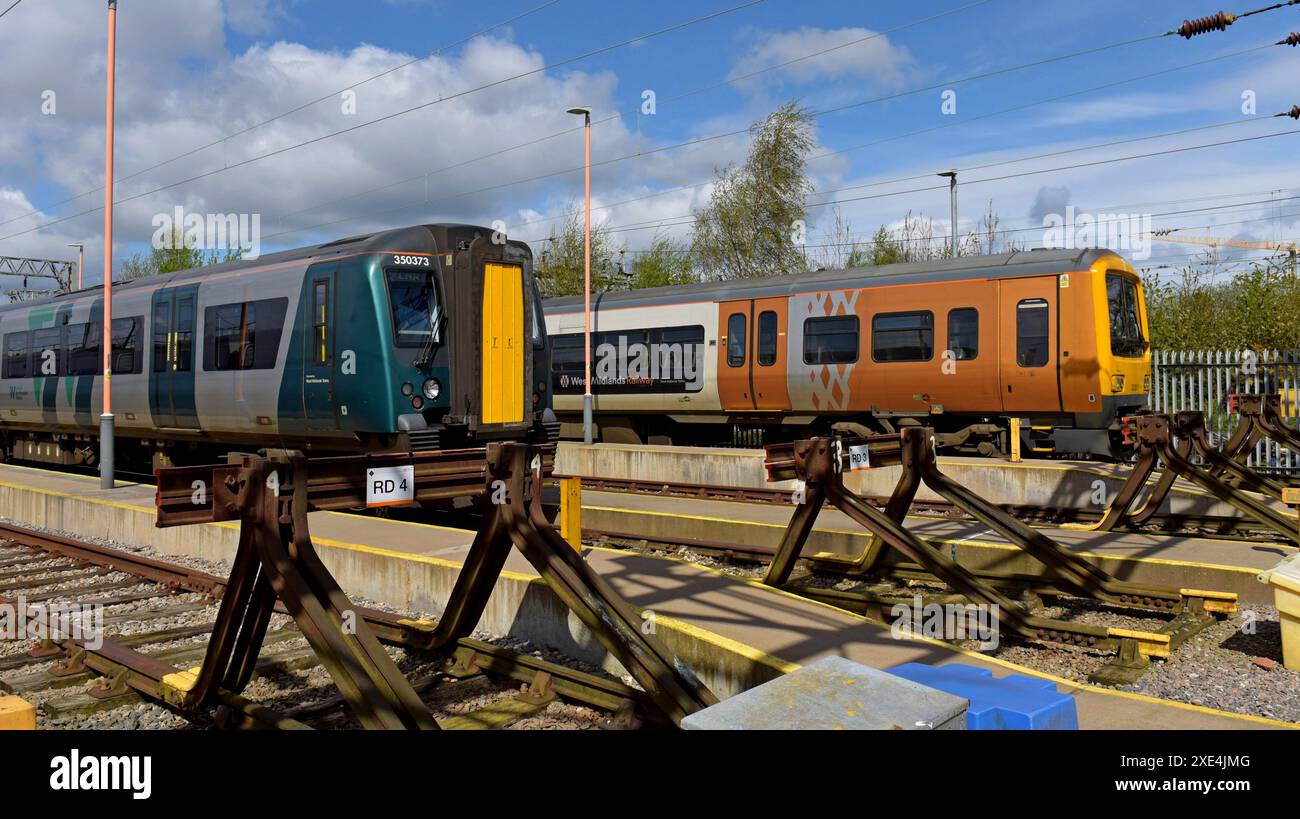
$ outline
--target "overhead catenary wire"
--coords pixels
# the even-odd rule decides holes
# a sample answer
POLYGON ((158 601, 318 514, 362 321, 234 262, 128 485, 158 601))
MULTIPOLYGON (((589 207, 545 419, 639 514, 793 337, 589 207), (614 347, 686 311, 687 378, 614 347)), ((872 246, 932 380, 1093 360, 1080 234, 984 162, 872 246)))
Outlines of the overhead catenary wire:
POLYGON ((22 2, 22 0, 14 0, 14 2, 2 11, 0 11, 0 19, 6 15, 22 2))
MULTIPOLYGON (((764 0, 751 1, 626 41, 531 70, 522 74, 434 101, 415 106, 341 130, 307 140, 137 194, 119 200, 118 204, 131 201, 275 156, 380 122, 447 100, 562 65, 619 47, 750 7, 764 0)), ((890 100, 1031 68, 1159 39, 1162 35, 1158 34, 1124 40, 1014 66, 979 73, 952 80, 815 112, 812 116, 822 116, 890 100)), ((747 133, 748 127, 640 152, 622 159, 653 154, 747 133)), ((96 207, 50 221, 30 229, 0 237, 3 240, 41 230, 51 226, 100 211, 103 207, 96 207)), ((551 178, 575 171, 567 170, 525 179, 511 184, 519 184, 551 178)), ((493 185, 478 192, 501 189, 507 185, 493 185)), ((619 159, 593 163, 593 167, 608 164, 619 159)), ((423 174, 404 181, 423 178, 423 174)))
MULTIPOLYGON (((1151 158, 1210 148, 1247 143, 1300 133, 1300 128, 1283 131, 1210 143, 1169 149, 1049 168, 1034 170, 964 181, 964 187, 1040 174, 1071 170, 1133 160, 1151 158)), ((838 199, 807 205, 809 209, 860 201, 865 201, 915 193, 929 192, 949 189, 947 183, 903 190, 838 199)), ((664 218, 664 222, 675 219, 694 219, 693 213, 664 218)), ((524 240, 530 242, 546 241, 547 236, 534 239, 524 240)), ((646 229, 642 225, 628 229, 646 229)), ((609 228, 606 232, 615 232, 615 228, 609 228)))
MULTIPOLYGON (((658 100, 657 105, 669 104, 706 91, 746 81, 762 74, 788 67, 795 64, 945 17, 985 4, 992 0, 977 0, 970 3, 898 25, 872 34, 809 53, 658 100)), ((300 214, 421 180, 427 180, 436 175, 500 156, 582 130, 582 126, 576 126, 532 139, 385 184, 333 199, 281 215, 282 220, 300 214)), ((592 120, 593 127, 619 119, 623 114, 639 111, 639 106, 592 120)), ((724 135, 731 136, 746 132, 742 129, 724 135)), ((642 151, 631 158, 649 155, 642 151)), ((274 236, 298 231, 285 231, 274 236)))
MULTIPOLYGON (((1044 99, 976 116, 887 137, 842 149, 825 151, 810 157, 812 161, 946 128, 962 125, 1110 88, 1253 53, 1273 47, 1275 42, 1191 62, 1185 64, 1044 99)), ((398 213, 412 208, 527 183, 541 181, 584 171, 582 165, 558 171, 519 179, 510 182, 466 191, 434 200, 426 198, 376 212, 370 212, 368 216, 398 213)), ((401 180, 286 214, 284 218, 420 180, 432 175, 544 141, 559 134, 545 137, 401 180)), ((592 167, 602 167, 626 161, 640 159, 669 150, 692 147, 710 141, 745 134, 748 128, 703 137, 595 162, 592 167)), ((597 211, 680 191, 694 189, 711 184, 715 181, 711 178, 698 183, 680 186, 611 204, 592 208, 597 211)), ((356 217, 345 217, 275 232, 264 237, 269 239, 354 221, 356 217)), ((515 225, 519 227, 540 222, 556 221, 557 217, 544 217, 515 225)), ((877 102, 893 99, 892 95, 873 99, 877 102)), ((858 107, 869 102, 865 101, 847 107, 858 107)), ((929 177, 925 174, 907 178, 912 179, 929 177)), ((617 114, 600 121, 617 118, 617 114)), ((833 114, 845 108, 830 110, 833 114)), ((927 91, 937 86, 925 86, 927 91)), ((1244 121, 1237 119, 1228 125, 1244 121)), ((953 83, 938 84, 945 87, 953 83)))
MULTIPOLYGON (((563 0, 548 0, 506 19, 488 26, 423 56, 411 59, 343 87, 336 91, 298 105, 292 108, 226 134, 216 139, 183 152, 127 175, 115 178, 113 184, 117 185, 224 143, 232 139, 314 106, 322 102, 336 98, 343 93, 369 83, 415 64, 429 60, 452 49, 553 6, 563 0)), ((97 187, 55 202, 32 208, 28 212, 0 221, 0 226, 76 201, 84 197, 103 191, 104 185, 97 187)))
POLYGON ((1222 32, 1238 21, 1253 16, 1300 4, 1300 0, 1285 0, 1268 6, 1238 14, 1221 11, 1215 14, 1199 18, 1185 19, 1182 25, 1166 32, 1163 36, 1170 36, 1177 35, 1189 40, 1197 36, 1213 32, 1222 32))
MULTIPOLYGON (((921 129, 906 132, 843 148, 824 151, 809 157, 810 162, 944 129, 961 126, 999 116, 1147 79, 1154 77, 1252 53, 1270 47, 1264 45, 1200 60, 1161 70, 1026 103, 921 129)), ((612 208, 678 192, 699 188, 713 183, 715 179, 711 178, 701 182, 677 186, 608 204, 593 207, 593 212, 612 208)), ((545 222, 552 222, 562 217, 547 216, 515 224, 519 227, 545 222)), ((321 226, 314 225, 304 228, 284 231, 277 235, 284 235, 321 226)), ((908 180, 929 177, 928 173, 904 178, 908 180)), ((891 184, 887 181, 863 186, 891 184)), ((414 207, 421 203, 412 203, 404 207, 414 207)), ((1137 139, 1156 138, 1158 135, 1137 139)), ((1234 120, 1234 124, 1246 120, 1234 120)), ((304 212, 297 211, 287 215, 304 212)))
MULTIPOLYGON (((117 205, 207 178, 321 142, 443 103, 507 84, 528 77, 700 24, 759 5, 767 0, 747 0, 742 3, 594 49, 531 69, 389 113, 364 122, 295 143, 202 173, 114 201, 117 205)), ((103 205, 66 216, 20 232, 1 237, 1 240, 42 230, 50 226, 104 210, 103 205)))

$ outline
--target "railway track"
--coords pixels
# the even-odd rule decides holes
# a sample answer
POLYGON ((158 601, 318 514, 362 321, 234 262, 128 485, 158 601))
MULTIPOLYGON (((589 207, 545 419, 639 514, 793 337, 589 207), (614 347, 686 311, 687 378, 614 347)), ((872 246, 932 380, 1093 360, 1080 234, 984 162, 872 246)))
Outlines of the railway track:
MULTIPOLYGON (((208 572, 111 547, 0 523, 0 629, 7 639, 0 643, 0 692, 19 695, 38 705, 42 727, 103 727, 328 729, 357 727, 357 722, 292 619, 278 606, 269 626, 252 682, 242 696, 220 690, 213 708, 188 713, 170 709, 148 694, 148 685, 132 677, 131 669, 149 663, 165 665, 168 674, 184 674, 201 664, 227 579, 208 572), (41 639, 51 625, 78 638, 72 641, 41 639)), ((433 624, 370 608, 356 607, 444 729, 638 727, 652 716, 641 690, 563 662, 532 656, 525 645, 465 637, 448 650, 430 651, 413 647, 433 624)))
MULTIPOLYGON (((617 478, 598 478, 582 477, 584 490, 784 506, 792 505, 793 490, 771 487, 743 487, 617 478)), ((1287 542, 1271 530, 1260 526, 1249 518, 1159 513, 1152 516, 1148 524, 1134 529, 1145 533, 1178 536, 1212 536, 1216 538, 1258 542, 1262 539, 1282 543, 1287 542)), ((998 504, 1001 509, 1025 522, 1047 526, 1067 524, 1092 525, 1102 519, 1104 511, 1019 504, 998 504)), ((956 520, 973 520, 971 516, 952 503, 944 500, 914 499, 908 511, 909 516, 956 520)), ((890 498, 880 495, 860 495, 864 499, 883 510, 890 498)), ((754 549, 755 557, 770 557, 770 552, 754 549)), ((699 542, 700 549, 713 548, 708 543, 699 542)), ((737 547, 731 546, 729 550, 735 552, 737 547)))

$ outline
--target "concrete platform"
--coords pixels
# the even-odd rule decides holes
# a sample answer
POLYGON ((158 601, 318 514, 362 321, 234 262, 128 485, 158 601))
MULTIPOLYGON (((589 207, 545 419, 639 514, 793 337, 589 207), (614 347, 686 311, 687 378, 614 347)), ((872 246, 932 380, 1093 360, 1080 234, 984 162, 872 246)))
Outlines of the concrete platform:
MULTIPOLYGON (((554 471, 566 475, 749 487, 789 487, 792 482, 767 483, 762 450, 607 444, 560 443, 554 471)), ((1104 509, 1126 481, 1128 469, 1120 465, 1087 462, 1028 460, 1017 463, 979 457, 943 457, 938 460, 944 473, 993 503, 1035 505, 1050 508, 1104 509)), ((1236 509, 1202 493, 1195 486, 1179 480, 1162 506, 1161 512, 1234 518, 1241 517, 1236 509)), ((886 467, 848 474, 844 484, 861 495, 888 496, 896 484, 902 467, 886 467)), ((916 493, 919 500, 941 500, 924 485, 916 493)))
MULTIPOLYGON (((1272 591, 1255 576, 1297 550, 1283 544, 1164 535, 1100 532, 1047 526, 1046 533, 1062 545, 1082 555, 1122 580, 1233 592, 1243 601, 1272 604, 1272 591)), ((793 507, 584 490, 583 495, 583 529, 609 533, 629 533, 647 537, 711 541, 774 550, 793 513, 793 507)), ((928 541, 942 546, 965 566, 979 570, 1039 572, 1041 565, 979 522, 912 517, 906 520, 907 527, 928 541)), ((823 508, 803 554, 827 553, 838 556, 858 556, 870 538, 866 530, 835 508, 823 508)))
MULTIPOLYGON (((651 613, 656 633, 720 696, 729 696, 825 656, 841 656, 882 670, 905 662, 940 663, 960 662, 989 668, 996 677, 1016 672, 1048 679, 1077 698, 1081 728, 1130 728, 1213 729, 1297 727, 1288 723, 1237 715, 1074 683, 921 638, 893 639, 888 626, 780 591, 727 576, 702 566, 610 549, 588 549, 587 560, 633 604, 651 613)), ((444 606, 474 533, 462 530, 323 512, 311 515, 310 524, 319 553, 347 592, 390 605, 439 613, 444 606)), ((228 523, 166 529, 154 528, 153 489, 146 486, 129 486, 110 491, 98 490, 97 479, 11 466, 0 466, 0 515, 17 522, 67 531, 78 535, 151 546, 164 553, 194 555, 214 560, 230 560, 237 545, 238 525, 228 523)), ((616 670, 595 639, 562 606, 516 552, 492 597, 482 627, 499 634, 509 633, 616 670)))

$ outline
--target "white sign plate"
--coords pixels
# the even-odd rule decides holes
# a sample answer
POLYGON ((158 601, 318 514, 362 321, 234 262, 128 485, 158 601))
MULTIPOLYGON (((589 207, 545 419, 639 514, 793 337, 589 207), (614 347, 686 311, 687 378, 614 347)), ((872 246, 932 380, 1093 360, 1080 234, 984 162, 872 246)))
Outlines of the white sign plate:
POLYGON ((868 445, 862 445, 851 446, 849 450, 849 461, 850 471, 860 471, 870 469, 869 449, 868 445))
POLYGON ((373 507, 399 505, 414 502, 414 469, 413 464, 395 467, 373 468, 367 470, 366 506, 373 507))

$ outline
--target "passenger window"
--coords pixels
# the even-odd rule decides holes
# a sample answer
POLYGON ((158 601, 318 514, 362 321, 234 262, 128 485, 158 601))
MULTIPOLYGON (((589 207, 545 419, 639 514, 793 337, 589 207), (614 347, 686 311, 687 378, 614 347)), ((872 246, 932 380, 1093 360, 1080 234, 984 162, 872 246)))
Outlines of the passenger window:
POLYGON ((193 368, 194 301, 192 297, 177 299, 177 317, 173 369, 177 371, 188 372, 193 368))
POLYGON ((934 317, 930 310, 904 313, 880 314, 873 318, 872 351, 873 360, 879 362, 908 362, 927 361, 933 359, 934 343, 934 317))
POLYGON ((860 326, 858 316, 812 317, 804 321, 804 336, 803 359, 806 364, 832 364, 857 362, 859 355, 859 338, 860 326))
POLYGON ((32 331, 31 344, 32 358, 31 373, 32 377, 53 376, 59 376, 64 369, 62 358, 63 351, 62 346, 63 327, 56 327, 32 331))
POLYGON ((951 351, 953 360, 972 360, 978 357, 978 333, 979 315, 977 310, 973 308, 958 308, 950 311, 948 317, 947 349, 951 351))
POLYGON ((740 367, 744 365, 746 356, 746 315, 739 313, 730 314, 727 325, 728 330, 727 351, 727 364, 731 367, 740 367))
MULTIPOLYGON (((144 317, 129 317, 112 320, 112 346, 113 360, 111 365, 113 373, 134 374, 140 372, 139 361, 136 356, 138 328, 144 317)), ((99 353, 99 337, 103 330, 96 329, 94 333, 96 352, 99 353)))
POLYGON ((271 369, 275 364, 288 300, 284 297, 257 301, 213 306, 205 309, 204 370, 271 369))
POLYGON ((100 337, 102 330, 99 324, 77 324, 67 326, 68 338, 68 374, 72 376, 93 375, 98 374, 100 367, 100 337))
POLYGON ((170 328, 170 304, 166 301, 159 301, 154 306, 152 326, 153 326, 153 372, 163 372, 167 370, 171 353, 170 346, 171 337, 170 328))
POLYGON ((777 359, 778 327, 778 317, 774 311, 764 311, 759 315, 757 329, 758 334, 757 343, 757 363, 761 366, 771 366, 775 364, 777 359))
POLYGON ((1042 299, 1032 299, 1019 302, 1017 306, 1016 326, 1017 342, 1017 362, 1020 367, 1033 368, 1045 366, 1049 358, 1049 318, 1047 301, 1042 299))
POLYGON ((28 332, 9 333, 4 337, 5 349, 4 378, 24 378, 29 376, 28 332))
POLYGON ((332 357, 329 353, 328 322, 329 284, 325 281, 316 281, 313 288, 313 362, 318 365, 327 365, 332 363, 332 357))

